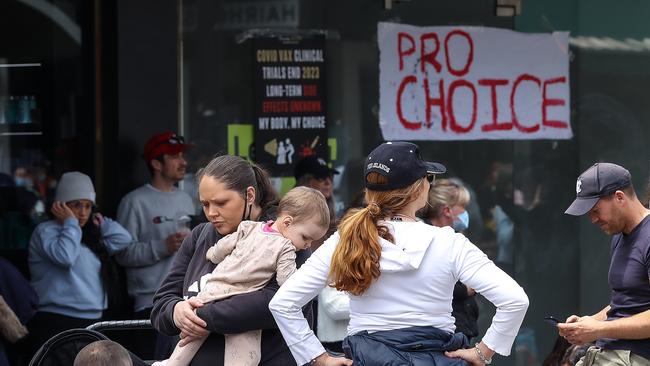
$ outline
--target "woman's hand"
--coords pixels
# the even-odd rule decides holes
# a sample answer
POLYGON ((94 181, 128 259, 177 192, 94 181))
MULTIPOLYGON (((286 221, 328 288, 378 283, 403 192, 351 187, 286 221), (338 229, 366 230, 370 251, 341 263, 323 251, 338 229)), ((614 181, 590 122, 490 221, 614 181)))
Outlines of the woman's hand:
POLYGON ((449 352, 445 352, 445 356, 452 358, 460 358, 468 362, 472 366, 483 366, 484 364, 480 359, 477 354, 474 348, 468 349, 460 349, 455 351, 449 352))
MULTIPOLYGON (((485 364, 479 355, 476 346, 468 349, 459 349, 455 351, 449 352, 445 352, 445 356, 452 358, 460 358, 466 361, 473 366, 484 366, 485 364)), ((478 345, 483 356, 489 359, 491 359, 495 352, 487 347, 482 341, 478 345)))
POLYGON ((63 202, 59 201, 55 201, 52 205, 51 212, 59 223, 62 225, 67 218, 76 218, 73 211, 63 202))
POLYGON ((332 356, 325 352, 319 356, 314 360, 313 365, 318 366, 341 366, 339 365, 349 366, 353 365, 353 361, 343 357, 336 357, 332 356))
POLYGON ((102 214, 98 212, 94 214, 93 213, 92 220, 93 224, 98 227, 102 227, 101 226, 104 222, 104 218, 102 214))
POLYGON ((203 303, 194 297, 187 300, 179 302, 174 306, 173 315, 174 324, 181 330, 181 340, 179 344, 181 347, 194 340, 205 337, 209 334, 209 330, 205 329, 208 324, 195 314, 195 309, 202 307, 203 303))

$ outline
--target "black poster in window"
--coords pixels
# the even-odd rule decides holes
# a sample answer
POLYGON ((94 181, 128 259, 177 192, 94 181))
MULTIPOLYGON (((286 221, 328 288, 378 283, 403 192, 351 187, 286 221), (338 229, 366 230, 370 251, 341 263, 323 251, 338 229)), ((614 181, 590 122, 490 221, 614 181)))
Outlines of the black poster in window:
POLYGON ((253 43, 254 57, 255 155, 257 161, 270 171, 273 176, 293 176, 294 166, 301 157, 314 154, 328 161, 325 77, 325 40, 323 35, 300 39, 266 38, 255 38, 253 43))

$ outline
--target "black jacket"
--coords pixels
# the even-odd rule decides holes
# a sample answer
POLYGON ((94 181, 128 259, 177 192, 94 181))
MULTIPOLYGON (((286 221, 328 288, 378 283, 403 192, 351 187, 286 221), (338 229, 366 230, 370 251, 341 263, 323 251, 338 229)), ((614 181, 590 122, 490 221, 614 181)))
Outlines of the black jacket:
POLYGON ((466 286, 460 282, 457 282, 454 289, 452 305, 452 315, 455 319, 456 332, 465 334, 468 339, 471 340, 479 335, 478 325, 479 309, 474 295, 468 295, 466 286))
MULTIPOLYGON (((197 353, 190 365, 223 365, 224 353, 224 334, 237 333, 253 330, 262 329, 261 352, 261 365, 270 366, 296 364, 268 308, 268 304, 279 287, 274 278, 266 287, 257 291, 206 304, 197 310, 197 315, 207 323, 207 329, 212 332, 197 353)), ((201 278, 211 273, 216 266, 205 257, 208 248, 222 237, 213 228, 209 228, 204 240, 197 244, 201 231, 208 223, 197 226, 185 239, 175 258, 169 273, 154 296, 151 320, 155 329, 167 335, 176 335, 180 332, 173 322, 173 306, 185 297, 196 296, 200 289, 201 278), (192 286, 192 291, 187 290, 192 286)), ((299 267, 310 255, 309 250, 297 252, 297 262, 299 267)), ((305 314, 311 325, 311 302, 305 306, 305 314)))

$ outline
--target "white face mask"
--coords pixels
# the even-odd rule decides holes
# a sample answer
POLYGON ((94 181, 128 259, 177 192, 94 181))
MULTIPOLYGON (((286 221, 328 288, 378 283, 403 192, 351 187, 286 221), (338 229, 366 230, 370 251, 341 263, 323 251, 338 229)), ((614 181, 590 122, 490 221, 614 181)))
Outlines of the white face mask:
POLYGON ((464 212, 458 215, 454 220, 452 225, 453 229, 457 232, 461 232, 467 230, 469 227, 469 215, 467 211, 464 211, 464 212))

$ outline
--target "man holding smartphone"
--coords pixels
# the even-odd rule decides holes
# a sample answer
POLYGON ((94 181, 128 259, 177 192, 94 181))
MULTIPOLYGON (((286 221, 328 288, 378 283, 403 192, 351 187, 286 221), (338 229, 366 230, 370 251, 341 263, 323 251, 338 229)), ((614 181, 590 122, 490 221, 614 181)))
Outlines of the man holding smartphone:
POLYGON ((576 184, 577 197, 565 213, 576 216, 588 214, 592 223, 597 224, 607 235, 612 235, 611 244, 611 259, 608 280, 611 291, 610 304, 596 314, 589 316, 570 315, 564 323, 558 323, 559 334, 573 344, 581 344, 596 341, 596 346, 589 349, 587 354, 576 364, 580 366, 601 365, 613 365, 650 366, 650 210, 644 207, 638 199, 633 187, 629 171, 618 165, 610 163, 596 163, 580 175, 576 184))

